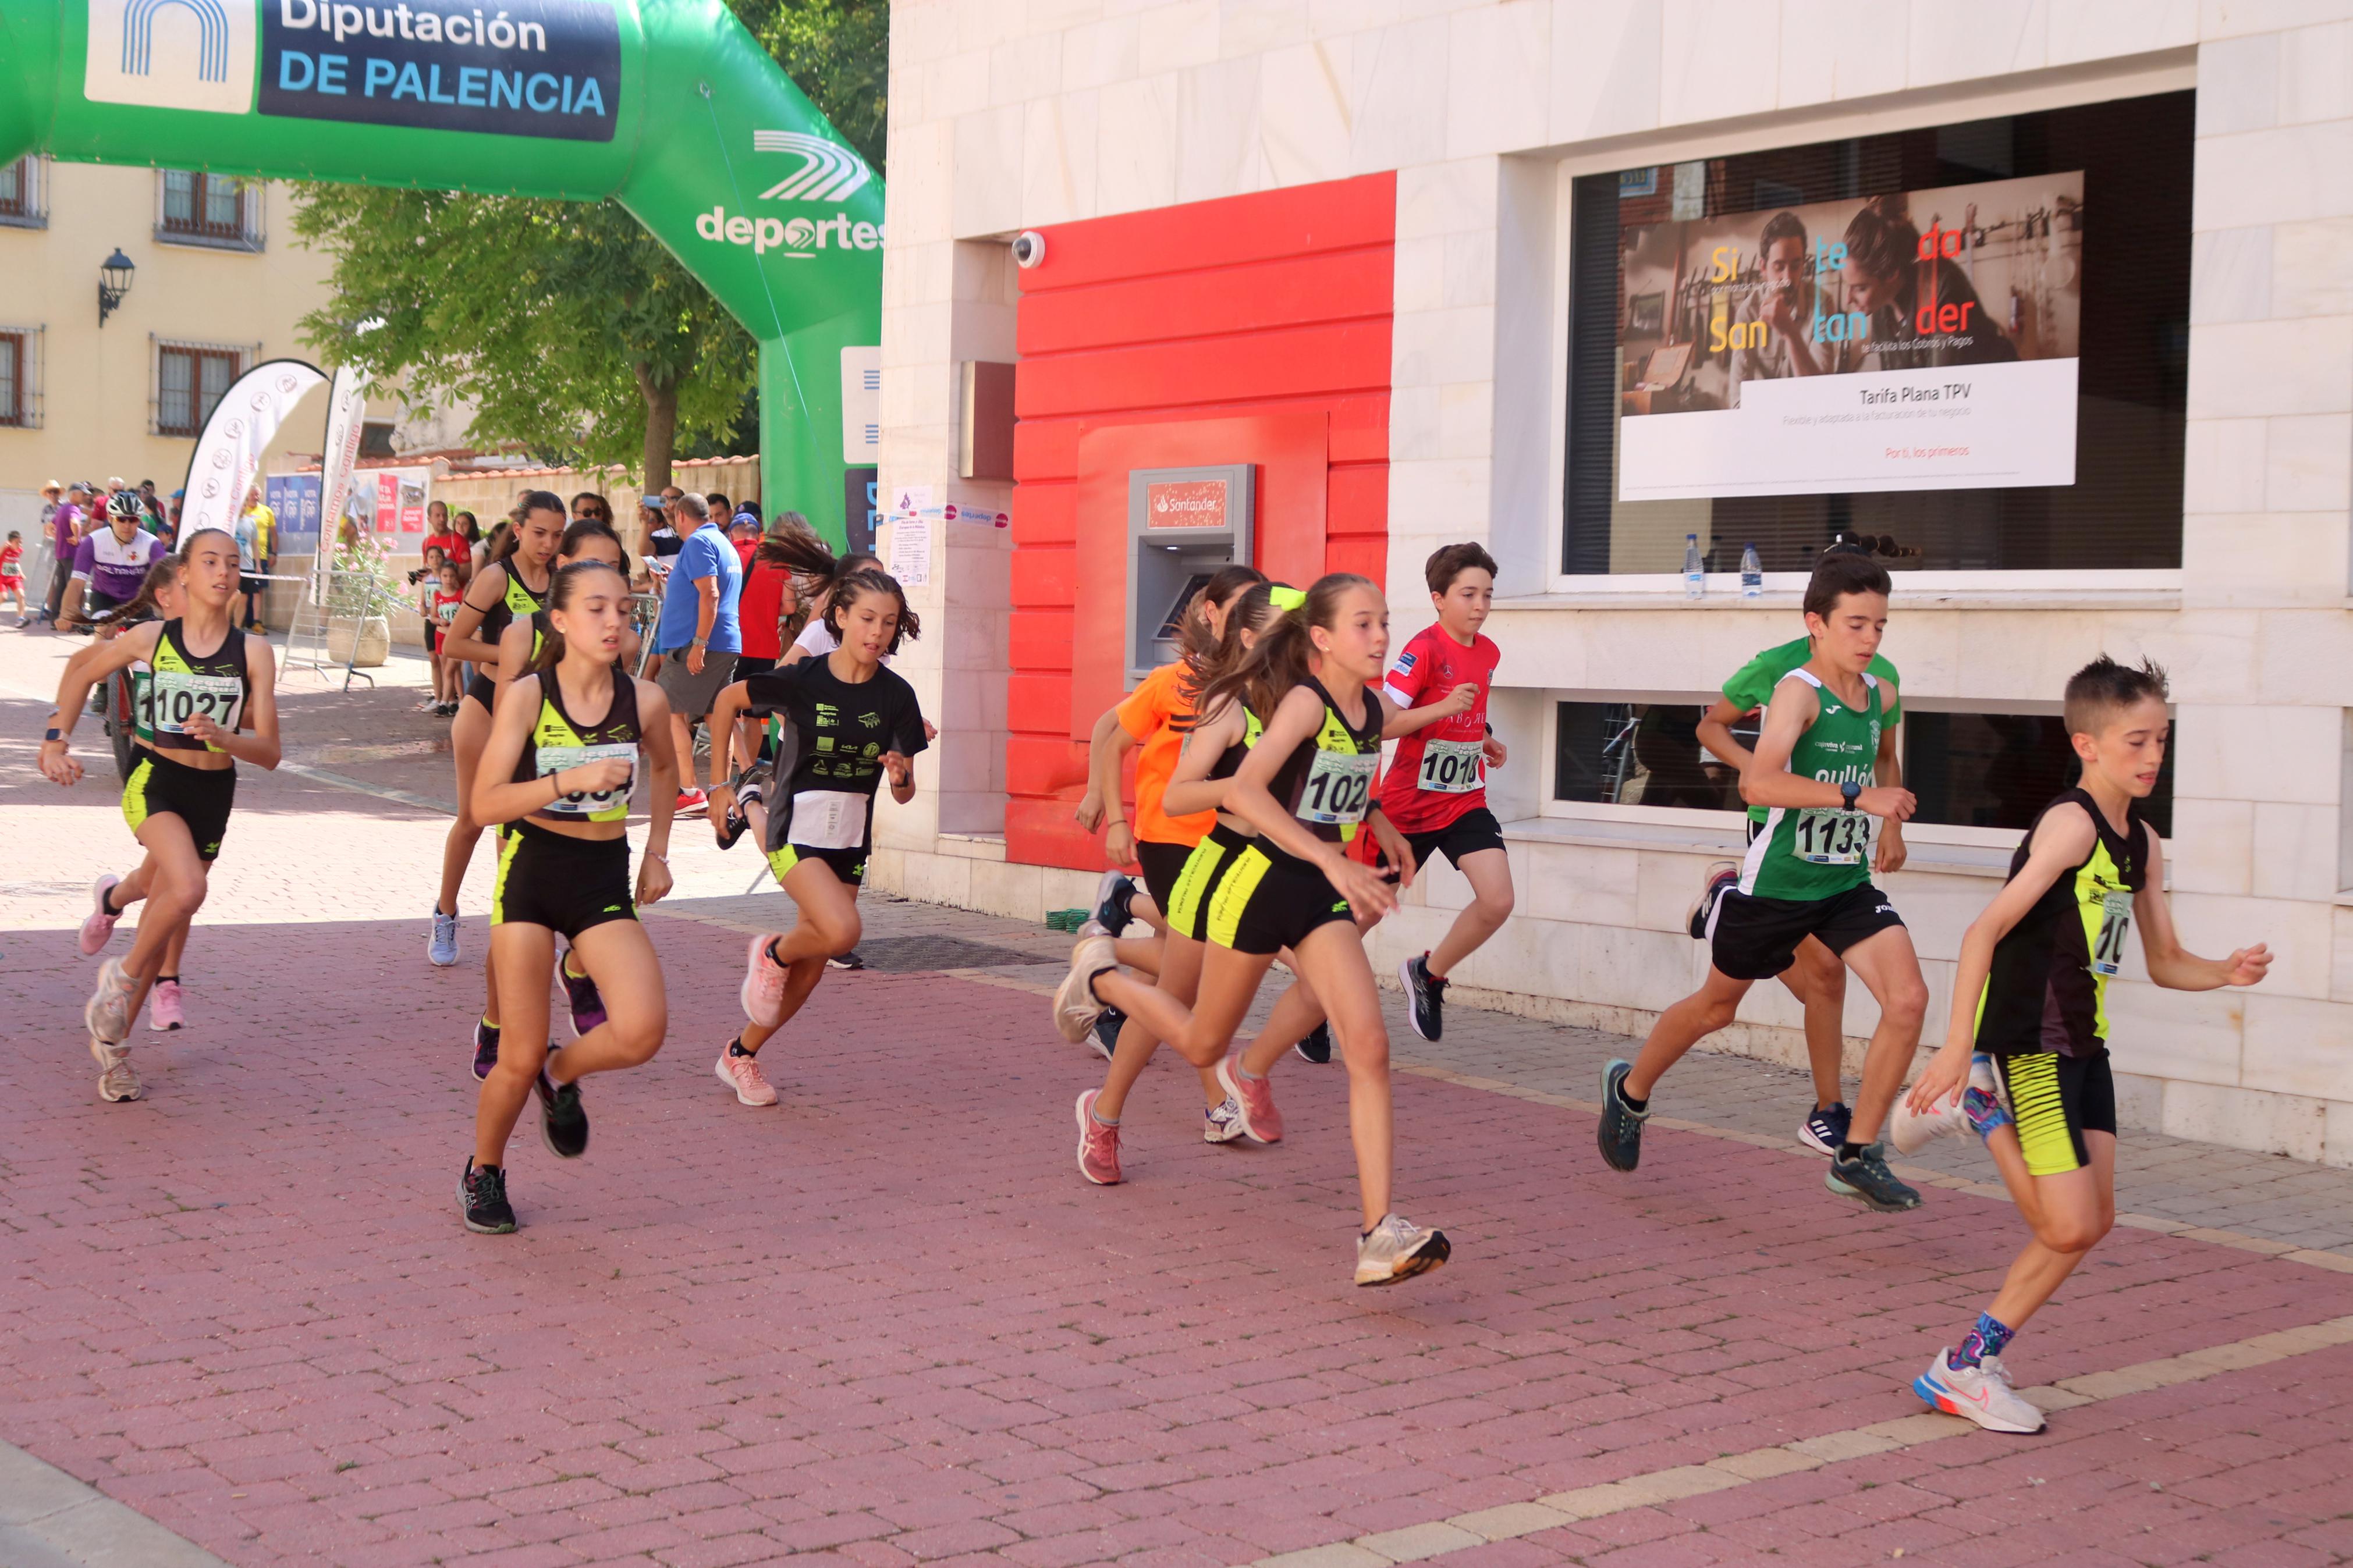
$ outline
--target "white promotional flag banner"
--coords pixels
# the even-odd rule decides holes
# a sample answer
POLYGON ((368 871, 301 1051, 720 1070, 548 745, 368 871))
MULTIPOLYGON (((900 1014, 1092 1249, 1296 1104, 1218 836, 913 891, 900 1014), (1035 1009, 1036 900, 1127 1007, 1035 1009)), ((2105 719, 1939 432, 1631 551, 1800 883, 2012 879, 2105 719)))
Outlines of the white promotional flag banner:
POLYGON ((290 413, 310 390, 325 383, 325 374, 303 361, 282 359, 264 362, 237 380, 218 400, 197 440, 187 474, 181 534, 183 539, 199 529, 216 528, 231 532, 242 512, 245 495, 259 473, 262 454, 290 413))
POLYGON ((331 392, 322 457, 320 543, 315 559, 320 582, 324 584, 336 547, 359 447, 364 434, 365 379, 349 365, 336 369, 331 392))

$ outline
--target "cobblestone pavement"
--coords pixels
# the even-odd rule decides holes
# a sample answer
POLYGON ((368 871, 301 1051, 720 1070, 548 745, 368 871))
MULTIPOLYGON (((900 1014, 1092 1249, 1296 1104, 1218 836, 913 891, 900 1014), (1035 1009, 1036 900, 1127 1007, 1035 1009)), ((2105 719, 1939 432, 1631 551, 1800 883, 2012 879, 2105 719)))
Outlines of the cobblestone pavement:
MULTIPOLYGON (((1157 1063, 1130 1104, 1126 1186, 1093 1189, 1071 1169, 1071 1101, 1101 1064, 1052 1035, 1039 994, 1066 939, 997 918, 870 898, 868 938, 892 966, 831 976, 768 1056, 783 1105, 744 1110, 710 1076, 732 1028, 744 933, 785 918, 775 892, 742 898, 751 858, 682 852, 691 894, 647 913, 670 980, 670 1043, 649 1068, 589 1083, 596 1143, 576 1163, 516 1140, 517 1236, 470 1237, 451 1211, 473 1104, 464 1042, 480 975, 425 965, 420 924, 443 827, 432 810, 290 774, 250 775, 191 956, 190 1029, 136 1040, 151 1094, 131 1106, 98 1103, 78 1021, 91 971, 70 943, 87 878, 131 853, 110 798, 25 782, 27 745, 0 748, 13 863, 0 895, 0 994, 15 1047, 0 1058, 0 1436, 231 1563, 703 1564, 779 1561, 1220 1563, 1345 1568, 1442 1556, 1451 1563, 2324 1563, 2353 1554, 2353 1279, 2343 1270, 2345 1173, 2129 1135, 2121 1201, 2136 1214, 2021 1338, 2010 1360, 2055 1415, 2045 1436, 2006 1440, 1920 1411, 1904 1384, 1983 1303, 2020 1235, 1960 1150, 1919 1214, 1880 1217, 1834 1201, 1790 1142, 1802 1081, 1749 1060, 1694 1055, 1668 1083, 1640 1173, 1600 1169, 1584 1102, 1612 1037, 1457 1008, 1441 1047, 1398 1032, 1400 1203, 1457 1242, 1446 1270, 1384 1293, 1348 1286, 1353 1191, 1342 1072, 1287 1061, 1276 1082, 1293 1132, 1274 1148, 1202 1146, 1189 1075, 1157 1063)), ((300 745, 417 740, 364 700, 289 721, 300 745)), ((324 770, 428 799, 429 769, 394 752, 324 770)), ((38 689, 42 654, 0 640, 0 688, 38 689)), ((0 1545, 27 1515, 0 1462, 0 1545)), ((0 734, 36 734, 37 704, 6 700, 0 734)), ((466 951, 481 952, 480 897, 469 891, 466 951)))

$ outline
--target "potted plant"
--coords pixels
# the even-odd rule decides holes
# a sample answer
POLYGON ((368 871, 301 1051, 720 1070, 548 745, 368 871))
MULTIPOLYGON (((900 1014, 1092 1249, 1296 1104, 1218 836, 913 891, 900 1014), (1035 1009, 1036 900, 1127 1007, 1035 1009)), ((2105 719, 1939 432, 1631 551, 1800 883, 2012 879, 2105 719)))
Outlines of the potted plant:
POLYGON ((380 667, 388 659, 390 646, 389 611, 406 602, 406 585, 391 565, 386 552, 364 535, 355 542, 343 543, 332 559, 326 602, 328 658, 357 668, 380 667))

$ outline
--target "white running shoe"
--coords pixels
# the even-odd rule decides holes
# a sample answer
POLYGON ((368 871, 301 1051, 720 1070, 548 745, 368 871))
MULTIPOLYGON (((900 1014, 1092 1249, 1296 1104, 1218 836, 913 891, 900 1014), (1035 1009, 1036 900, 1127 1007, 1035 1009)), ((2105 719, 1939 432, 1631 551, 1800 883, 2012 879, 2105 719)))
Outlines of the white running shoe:
POLYGON ((1240 1104, 1237 1098, 1229 1094, 1219 1107, 1204 1110, 1203 1142, 1212 1144, 1221 1144, 1234 1142, 1246 1137, 1240 1104))
POLYGON ((1999 1100, 1999 1092, 1989 1057, 1980 1053, 1973 1055, 1968 1082, 1926 1113, 1911 1110, 1907 1097, 1899 1096, 1889 1127, 1889 1142, 1899 1153, 1909 1157, 1936 1139, 1972 1131, 1966 1101, 1972 1089, 1999 1100))
POLYGON ((448 967, 458 963, 459 956, 458 942, 459 921, 455 914, 444 915, 437 908, 432 911, 431 929, 428 943, 428 960, 434 966, 448 967))
POLYGON ((110 873, 97 878, 91 888, 92 910, 80 927, 79 934, 79 948, 84 957, 94 956, 106 946, 121 917, 120 913, 111 910, 107 904, 108 894, 120 884, 120 879, 110 873))
POLYGON ((131 995, 134 985, 119 959, 109 959, 102 964, 95 990, 85 1009, 85 1023, 93 1040, 119 1046, 129 1033, 131 995))
POLYGON ((1096 1019, 1108 1005, 1093 994, 1091 982, 1097 973, 1117 967, 1113 943, 1098 923, 1088 921, 1072 951, 1070 970, 1053 997, 1053 1016, 1058 1032, 1071 1044, 1082 1042, 1096 1019))
POLYGON ((89 1043, 91 1054, 102 1068, 98 1086, 100 1098, 110 1103, 139 1100, 144 1089, 130 1058, 130 1049, 127 1046, 104 1042, 93 1036, 89 1043))
POLYGON ((1935 1409, 1968 1418, 1987 1430, 2026 1435, 2041 1431, 2045 1424, 2043 1413, 2014 1392, 2006 1371, 1994 1357, 1978 1366, 1959 1368, 1949 1365, 1949 1350, 1940 1350, 1927 1369, 1912 1384, 1914 1392, 1935 1409))
POLYGON ((1451 1257, 1451 1245, 1441 1232, 1422 1227, 1393 1212, 1359 1239, 1354 1282, 1360 1287, 1393 1284, 1440 1267, 1451 1257))

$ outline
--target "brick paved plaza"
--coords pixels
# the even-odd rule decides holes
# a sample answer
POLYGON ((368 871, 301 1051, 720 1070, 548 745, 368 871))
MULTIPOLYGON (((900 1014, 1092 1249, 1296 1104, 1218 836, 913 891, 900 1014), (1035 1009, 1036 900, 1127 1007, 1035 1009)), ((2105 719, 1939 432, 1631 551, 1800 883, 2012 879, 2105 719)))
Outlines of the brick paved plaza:
POLYGON ((288 687, 290 772, 246 775, 213 897, 188 951, 189 1030, 134 1037, 148 1098, 101 1104, 79 1022, 92 971, 71 942, 90 876, 132 864, 104 773, 69 795, 29 770, 55 639, 0 645, 9 865, 0 875, 0 983, 12 1047, 0 1061, 0 1560, 13 1563, 737 1564, 802 1555, 874 1567, 923 1562, 1366 1564, 1704 1563, 2324 1563, 2353 1555, 2353 1174, 2128 1133, 2118 1187, 2128 1217, 2008 1358, 2053 1419, 2042 1437, 2001 1438, 1922 1410, 1904 1384, 1980 1307, 2021 1234, 1975 1150, 1944 1147, 1922 1212, 1879 1217, 1830 1197, 1788 1134, 1804 1105, 1800 1078, 1744 1060, 1695 1056, 1664 1090, 1641 1172, 1617 1177, 1599 1164, 1586 1096, 1615 1038, 1461 1008, 1440 1047, 1398 1033, 1400 1206, 1454 1238, 1452 1265, 1390 1292, 1347 1285, 1354 1200, 1341 1071, 1286 1062, 1276 1081, 1292 1134, 1276 1148, 1201 1146, 1191 1075, 1156 1064, 1127 1113, 1125 1186, 1093 1189, 1072 1168, 1070 1104, 1101 1063, 1054 1036, 1042 998, 1062 938, 996 918, 870 898, 868 940, 888 964, 832 977, 765 1058, 784 1103, 744 1110, 712 1079, 711 1059, 733 1029, 744 933, 787 918, 775 890, 743 896, 755 862, 681 839, 681 898, 648 915, 670 979, 670 1042, 647 1069, 590 1081, 594 1145, 573 1165, 517 1137, 513 1237, 467 1235, 450 1196, 471 1137, 466 1027, 479 1001, 484 892, 469 884, 463 965, 427 966, 423 919, 443 821, 430 805, 449 785, 407 689, 340 698, 288 687))

